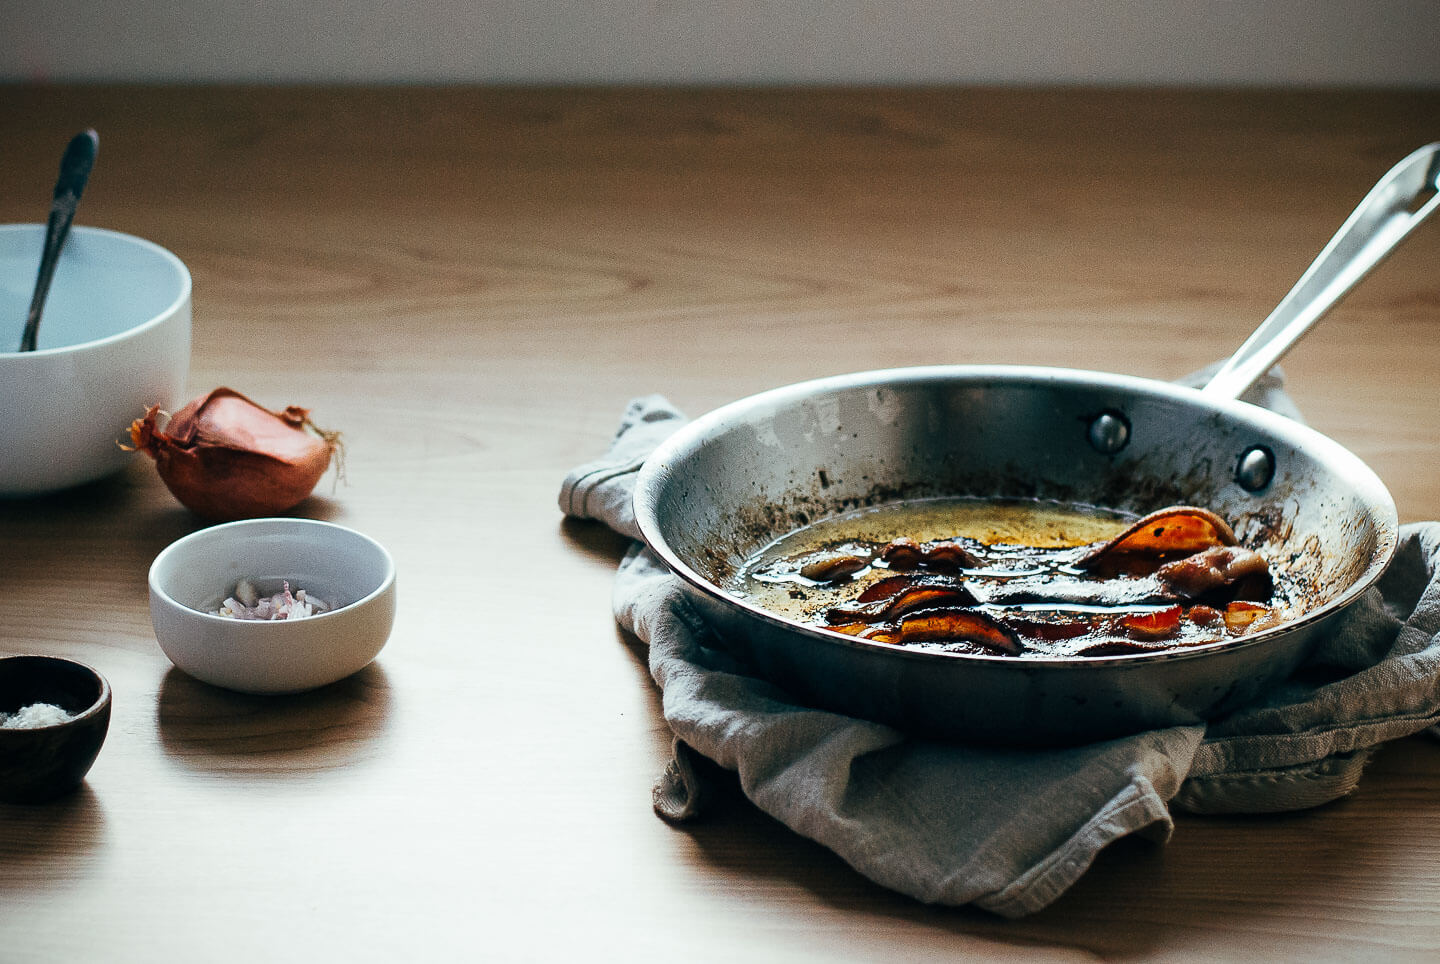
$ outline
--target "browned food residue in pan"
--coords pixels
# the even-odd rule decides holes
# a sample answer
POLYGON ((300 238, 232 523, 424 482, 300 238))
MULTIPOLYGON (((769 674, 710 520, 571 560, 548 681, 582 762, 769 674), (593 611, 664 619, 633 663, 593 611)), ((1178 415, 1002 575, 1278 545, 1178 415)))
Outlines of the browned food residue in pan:
POLYGON ((777 540, 749 561, 729 589, 763 608, 831 632, 895 646, 1012 656, 1097 656, 1156 651, 1207 644, 1258 632, 1292 617, 1293 588, 1260 552, 1241 543, 1230 523, 1204 508, 1177 505, 1134 519, 1090 508, 1028 502, 950 499, 896 504, 819 522, 777 540))

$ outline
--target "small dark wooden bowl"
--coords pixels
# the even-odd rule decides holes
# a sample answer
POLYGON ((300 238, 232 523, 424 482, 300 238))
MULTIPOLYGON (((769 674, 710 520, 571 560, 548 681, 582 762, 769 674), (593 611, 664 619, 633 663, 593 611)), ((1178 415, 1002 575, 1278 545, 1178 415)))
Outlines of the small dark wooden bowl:
POLYGON ((62 724, 29 728, 0 728, 0 801, 11 803, 41 803, 75 789, 85 777, 99 752, 107 734, 111 711, 111 688, 105 678, 88 666, 64 658, 35 655, 0 657, 0 712, 11 714, 33 703, 50 703, 76 715, 62 724))

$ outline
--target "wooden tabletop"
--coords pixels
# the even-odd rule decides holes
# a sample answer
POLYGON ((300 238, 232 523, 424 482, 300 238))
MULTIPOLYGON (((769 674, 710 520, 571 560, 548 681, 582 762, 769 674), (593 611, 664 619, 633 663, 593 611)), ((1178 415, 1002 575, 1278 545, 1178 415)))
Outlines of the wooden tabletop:
MULTIPOLYGON (((976 910, 928 907, 880 888, 754 809, 732 785, 706 821, 678 830, 653 816, 649 794, 670 742, 640 642, 617 632, 610 614, 611 575, 626 543, 595 525, 563 522, 554 500, 565 470, 603 450, 629 397, 659 391, 692 414, 762 389, 838 371, 938 362, 1038 363, 1174 378, 1230 353, 1289 287, 1372 184, 1395 160, 1440 135, 1440 94, 1378 92, 569 90, 36 88, 0 87, 0 221, 41 221, 65 139, 95 125, 103 143, 79 221, 146 236, 179 254, 195 276, 192 395, 227 384, 275 407, 300 403, 348 439, 347 477, 297 510, 363 530, 391 548, 400 574, 399 620, 377 663, 348 680, 305 696, 265 699, 217 690, 175 671, 154 643, 146 605, 146 568, 159 549, 202 524, 177 505, 143 459, 100 485, 0 506, 0 649, 74 656, 104 672, 115 692, 110 738, 81 790, 49 806, 0 808, 0 958, 52 960, 482 959, 913 960, 926 956, 991 958, 1424 959, 1440 944, 1440 743, 1414 737, 1383 749, 1352 797, 1310 812, 1252 820, 1181 817, 1167 846, 1124 840, 1047 911, 1010 923, 976 910)), ((1285 359, 1293 394, 1311 423, 1363 457, 1391 487, 1403 521, 1439 519, 1440 224, 1428 224, 1285 359)))

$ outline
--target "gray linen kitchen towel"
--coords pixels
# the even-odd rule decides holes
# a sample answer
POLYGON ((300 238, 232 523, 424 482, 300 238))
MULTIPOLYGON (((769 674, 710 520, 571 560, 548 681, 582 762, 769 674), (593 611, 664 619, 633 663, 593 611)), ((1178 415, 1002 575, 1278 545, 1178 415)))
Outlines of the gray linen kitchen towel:
MULTIPOLYGON (((1163 842, 1173 830, 1170 807, 1204 814, 1276 812, 1316 806, 1352 791, 1372 750, 1381 743, 1426 729, 1440 720, 1440 522, 1403 527, 1398 555, 1383 579, 1341 617, 1307 663, 1264 702, 1209 725, 1170 728, 1080 747, 1044 751, 975 746, 918 739, 883 725, 804 707, 712 646, 710 631, 687 603, 676 578, 640 543, 621 562, 612 597, 617 622, 649 645, 649 670, 662 691, 663 713, 675 736, 674 757, 653 791, 655 811, 674 822, 691 819, 703 811, 706 776, 694 753, 737 773, 744 793, 765 812, 836 853, 867 878, 924 902, 976 906, 1012 918, 1036 912, 1056 899, 1086 871, 1101 848, 1133 832, 1163 842)), ((635 475, 647 454, 686 421, 663 397, 649 396, 631 402, 607 454, 570 472, 560 492, 560 509, 573 517, 595 519, 638 541, 631 500, 635 475)), ((1261 382, 1246 399, 1295 415, 1276 376, 1261 382)))

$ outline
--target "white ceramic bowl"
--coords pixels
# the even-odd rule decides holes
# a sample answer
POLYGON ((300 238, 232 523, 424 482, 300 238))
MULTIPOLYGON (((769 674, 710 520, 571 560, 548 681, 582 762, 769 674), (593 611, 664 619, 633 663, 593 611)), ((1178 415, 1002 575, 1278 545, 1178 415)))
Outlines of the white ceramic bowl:
POLYGON ((125 439, 127 426, 153 404, 172 411, 181 401, 189 366, 191 335, 191 277, 185 265, 172 253, 144 239, 108 230, 79 226, 72 229, 56 268, 34 352, 18 351, 43 245, 45 226, 37 224, 0 225, 0 454, 0 496, 34 495, 92 481, 119 470, 132 458, 115 444, 125 439))
POLYGON ((396 605, 395 566, 388 552, 371 538, 342 526, 305 519, 279 518, 238 521, 200 530, 174 542, 156 557, 149 572, 150 608, 155 635, 162 650, 179 669, 204 682, 242 692, 264 694, 300 692, 341 680, 368 665, 386 644, 392 628, 396 605), (257 621, 213 615, 240 579, 287 580, 292 591, 302 589, 337 606, 334 611, 292 620, 257 621))

